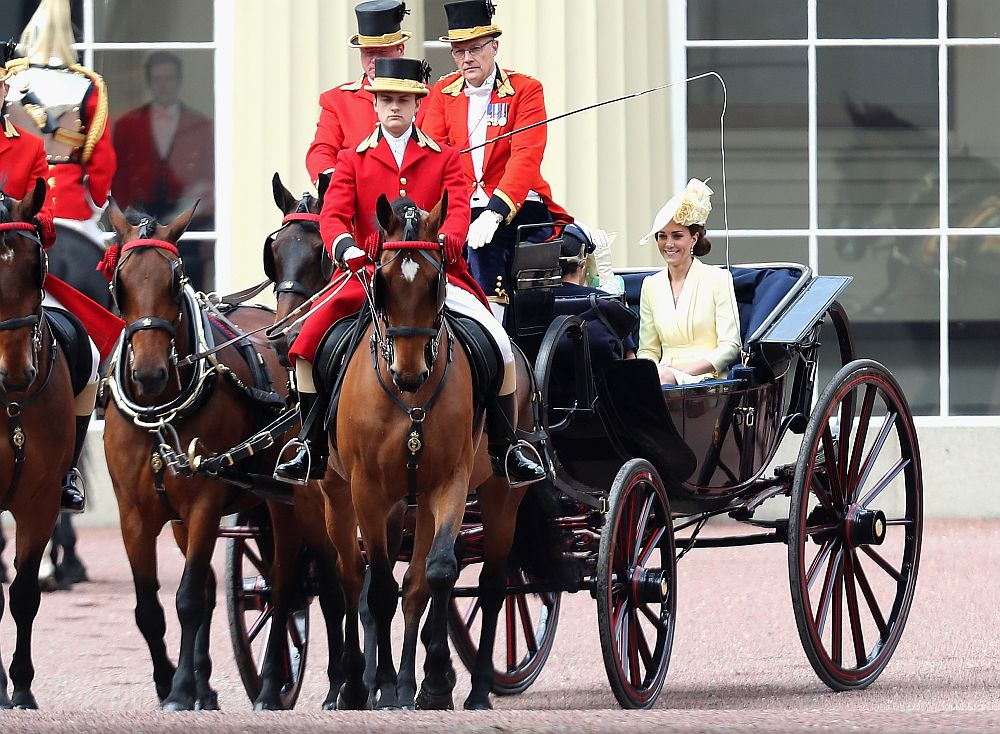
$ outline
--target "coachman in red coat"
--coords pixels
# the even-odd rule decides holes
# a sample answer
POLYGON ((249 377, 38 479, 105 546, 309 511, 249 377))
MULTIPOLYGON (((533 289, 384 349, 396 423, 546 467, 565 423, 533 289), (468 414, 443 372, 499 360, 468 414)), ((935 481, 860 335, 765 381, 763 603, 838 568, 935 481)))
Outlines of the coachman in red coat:
POLYGON ((363 73, 359 78, 335 87, 322 93, 319 100, 321 111, 313 141, 310 145, 305 160, 310 179, 316 185, 320 173, 330 173, 336 168, 338 155, 343 150, 354 147, 369 135, 378 121, 373 105, 374 99, 369 88, 375 76, 375 59, 380 58, 396 58, 404 56, 405 41, 412 37, 412 33, 401 30, 401 21, 408 12, 404 3, 397 0, 372 0, 359 4, 355 9, 359 31, 349 39, 349 45, 360 50, 363 73))

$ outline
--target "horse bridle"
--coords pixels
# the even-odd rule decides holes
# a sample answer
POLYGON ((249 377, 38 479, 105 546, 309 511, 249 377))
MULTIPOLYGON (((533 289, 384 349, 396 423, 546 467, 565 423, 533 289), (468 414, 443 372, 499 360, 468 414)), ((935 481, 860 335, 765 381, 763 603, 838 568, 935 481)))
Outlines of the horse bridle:
POLYGON ((21 232, 21 236, 34 242, 37 246, 39 258, 39 265, 37 269, 39 297, 37 309, 30 315, 0 320, 0 331, 13 331, 28 327, 32 328, 32 366, 37 368, 37 355, 42 346, 41 332, 42 314, 42 303, 44 299, 44 282, 48 272, 47 261, 47 254, 42 245, 35 225, 27 222, 0 222, 0 242, 5 242, 7 233, 11 231, 21 232))
MULTIPOLYGON (((291 224, 297 222, 308 222, 318 226, 320 215, 309 211, 311 195, 306 194, 299 203, 295 211, 284 216, 279 228, 267 236, 264 243, 263 254, 263 262, 265 275, 274 283, 274 293, 276 297, 284 293, 297 294, 307 299, 315 293, 297 280, 289 279, 278 281, 273 253, 271 249, 272 242, 281 231, 291 224)), ((333 263, 324 247, 320 268, 322 277, 325 281, 329 281, 333 271, 333 263)))

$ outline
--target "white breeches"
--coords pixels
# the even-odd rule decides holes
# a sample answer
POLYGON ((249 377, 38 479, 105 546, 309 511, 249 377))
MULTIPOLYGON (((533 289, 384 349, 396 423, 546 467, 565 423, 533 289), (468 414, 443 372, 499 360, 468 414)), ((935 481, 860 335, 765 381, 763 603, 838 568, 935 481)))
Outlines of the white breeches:
POLYGON ((502 325, 488 308, 483 305, 473 294, 448 282, 446 290, 446 307, 455 312, 473 319, 485 328, 497 344, 504 362, 504 378, 499 394, 504 395, 512 393, 516 387, 516 375, 513 350, 510 340, 502 325))

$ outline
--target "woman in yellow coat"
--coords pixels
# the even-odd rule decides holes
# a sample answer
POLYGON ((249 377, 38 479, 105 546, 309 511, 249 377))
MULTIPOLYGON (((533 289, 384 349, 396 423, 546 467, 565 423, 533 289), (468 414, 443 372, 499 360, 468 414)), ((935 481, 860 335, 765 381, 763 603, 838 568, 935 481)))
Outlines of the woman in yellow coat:
POLYGON ((710 252, 711 244, 705 235, 705 223, 711 208, 710 198, 712 191, 701 181, 693 178, 684 190, 671 198, 657 214, 652 228, 640 244, 654 238, 667 267, 644 280, 641 290, 639 347, 637 357, 651 359, 657 363, 661 381, 663 385, 688 384, 723 375, 738 359, 741 347, 739 317, 731 273, 726 269, 706 265, 697 258, 710 252))

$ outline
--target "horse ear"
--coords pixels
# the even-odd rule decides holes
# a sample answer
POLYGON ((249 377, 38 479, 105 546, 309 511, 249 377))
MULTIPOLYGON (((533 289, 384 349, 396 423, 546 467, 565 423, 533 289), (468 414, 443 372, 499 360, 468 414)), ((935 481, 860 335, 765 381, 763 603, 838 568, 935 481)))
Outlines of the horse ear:
POLYGON ((272 190, 274 202, 282 213, 286 215, 294 211, 297 206, 298 202, 283 184, 277 171, 275 173, 272 179, 272 190))
POLYGON ((162 238, 168 242, 176 243, 187 229, 193 218, 196 210, 200 202, 198 198, 191 207, 180 214, 172 221, 168 224, 162 227, 163 234, 162 238))
POLYGON ((329 173, 321 173, 318 177, 317 184, 319 209, 322 210, 323 201, 333 175, 329 173))
POLYGON ((28 222, 32 221, 44 205, 46 200, 47 192, 47 186, 44 178, 37 177, 34 183, 34 187, 29 189, 27 193, 20 203, 19 208, 19 218, 28 222))
POLYGON ((130 226, 127 221, 123 213, 112 196, 109 196, 107 209, 109 221, 120 241, 124 238, 126 233, 130 230, 130 226))
POLYGON ((448 193, 446 190, 441 199, 430 212, 425 221, 425 230, 428 234, 428 240, 435 240, 443 224, 447 214, 448 202, 448 193))
POLYGON ((393 226, 397 218, 385 194, 381 194, 378 199, 376 205, 376 212, 377 220, 383 231, 387 233, 393 231, 393 226))

